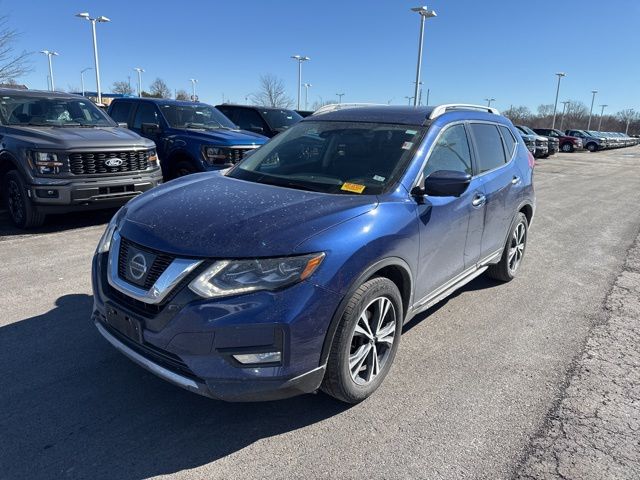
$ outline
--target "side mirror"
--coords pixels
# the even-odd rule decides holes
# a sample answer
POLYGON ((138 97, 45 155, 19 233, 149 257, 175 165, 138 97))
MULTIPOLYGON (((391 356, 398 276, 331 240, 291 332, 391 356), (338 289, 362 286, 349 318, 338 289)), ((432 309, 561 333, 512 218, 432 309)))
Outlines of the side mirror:
POLYGON ((463 172, 447 170, 440 170, 432 173, 425 179, 423 180, 422 184, 414 188, 411 193, 415 195, 442 196, 453 196, 458 197, 467 190, 471 180, 471 175, 463 172))
POLYGON ((249 127, 248 130, 259 134, 264 134, 264 128, 259 126, 253 126, 253 125, 249 127))
POLYGON ((142 123, 141 126, 141 131, 143 134, 150 135, 155 135, 159 133, 160 132, 160 128, 159 124, 155 123, 142 123))
POLYGON ((118 122, 118 127, 123 128, 128 128, 128 124, 125 122, 118 122))

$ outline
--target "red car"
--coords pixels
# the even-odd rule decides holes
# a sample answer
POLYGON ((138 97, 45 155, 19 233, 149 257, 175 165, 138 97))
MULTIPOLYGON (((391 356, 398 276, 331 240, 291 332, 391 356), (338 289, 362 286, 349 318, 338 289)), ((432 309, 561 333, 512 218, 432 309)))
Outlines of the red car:
POLYGON ((557 129, 545 129, 537 128, 533 129, 537 134, 558 139, 560 143, 560 150, 564 152, 572 152, 578 150, 582 150, 583 146, 582 139, 578 137, 570 136, 566 135, 561 131, 557 129))

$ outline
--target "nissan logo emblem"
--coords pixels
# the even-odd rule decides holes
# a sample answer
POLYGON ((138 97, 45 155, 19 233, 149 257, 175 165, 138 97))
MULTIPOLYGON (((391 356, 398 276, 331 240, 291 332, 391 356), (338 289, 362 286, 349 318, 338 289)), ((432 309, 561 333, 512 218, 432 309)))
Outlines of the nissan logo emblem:
POLYGON ((118 158, 110 158, 105 161, 105 165, 109 167, 118 167, 122 165, 124 163, 122 159, 118 158))
POLYGON ((137 280, 141 280, 147 271, 147 262, 145 256, 140 253, 138 253, 131 258, 128 265, 130 273, 133 279, 137 280))

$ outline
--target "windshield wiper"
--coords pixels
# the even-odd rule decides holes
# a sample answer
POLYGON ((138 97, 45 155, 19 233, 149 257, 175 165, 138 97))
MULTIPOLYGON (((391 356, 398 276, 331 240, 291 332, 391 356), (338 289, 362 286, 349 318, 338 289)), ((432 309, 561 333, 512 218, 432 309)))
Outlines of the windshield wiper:
POLYGON ((309 185, 305 183, 297 182, 280 178, 272 178, 263 176, 255 180, 259 183, 262 183, 276 186, 280 186, 290 188, 308 191, 326 193, 324 189, 322 189, 309 185))

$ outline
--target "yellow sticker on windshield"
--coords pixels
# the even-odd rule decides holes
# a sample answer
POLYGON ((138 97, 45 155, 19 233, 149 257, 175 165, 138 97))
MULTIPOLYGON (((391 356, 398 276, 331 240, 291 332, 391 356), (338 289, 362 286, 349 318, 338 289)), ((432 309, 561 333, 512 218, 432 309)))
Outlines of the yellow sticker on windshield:
POLYGON ((345 182, 341 187, 341 190, 346 191, 357 193, 361 193, 367 188, 363 185, 345 182))

